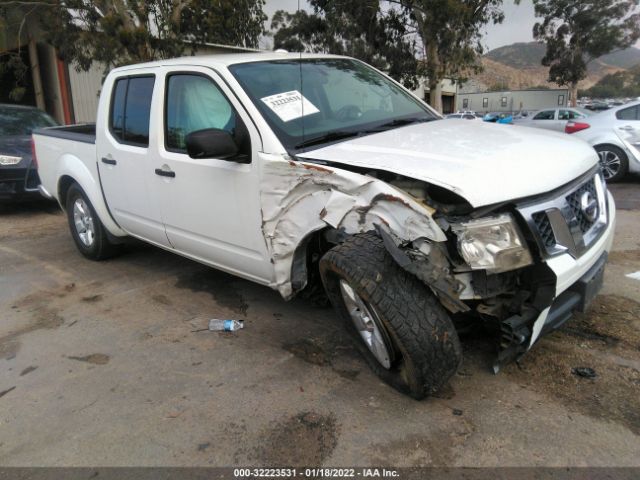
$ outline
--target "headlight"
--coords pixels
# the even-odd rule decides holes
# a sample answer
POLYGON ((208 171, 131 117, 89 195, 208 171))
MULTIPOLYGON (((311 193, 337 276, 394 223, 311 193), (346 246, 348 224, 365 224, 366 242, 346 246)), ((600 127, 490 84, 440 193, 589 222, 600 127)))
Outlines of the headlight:
POLYGON ((17 164, 21 161, 22 157, 11 156, 5 155, 0 155, 0 165, 13 165, 17 164))
POLYGON ((473 270, 486 270, 492 273, 497 273, 516 269, 532 263, 532 257, 521 236, 518 227, 510 214, 503 214, 498 216, 480 219, 454 225, 452 227, 458 238, 458 251, 473 270))

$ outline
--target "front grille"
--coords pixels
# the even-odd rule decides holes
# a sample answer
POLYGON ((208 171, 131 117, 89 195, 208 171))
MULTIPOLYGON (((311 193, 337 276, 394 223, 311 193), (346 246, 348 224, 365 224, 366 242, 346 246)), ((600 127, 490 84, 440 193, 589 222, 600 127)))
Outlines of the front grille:
POLYGON ((534 222, 542 241, 543 245, 548 248, 553 247, 557 243, 552 227, 551 223, 546 213, 547 212, 537 212, 532 215, 534 222))
POLYGON ((605 231, 608 220, 606 213, 606 189, 598 172, 576 186, 570 187, 559 193, 536 202, 518 206, 518 210, 529 226, 544 256, 548 257, 567 252, 576 258, 583 254, 600 236, 605 231), (589 208, 585 213, 582 203, 582 197, 588 192, 592 197, 589 203, 593 206, 593 199, 597 202, 599 209, 603 208, 605 212, 598 211, 595 220, 588 219, 589 208))
POLYGON ((593 178, 584 184, 575 191, 566 197, 567 202, 577 221, 580 229, 583 234, 587 232, 594 224, 595 220, 589 220, 582 209, 581 202, 581 197, 585 192, 589 192, 595 198, 597 198, 597 191, 596 191, 594 179, 593 178))

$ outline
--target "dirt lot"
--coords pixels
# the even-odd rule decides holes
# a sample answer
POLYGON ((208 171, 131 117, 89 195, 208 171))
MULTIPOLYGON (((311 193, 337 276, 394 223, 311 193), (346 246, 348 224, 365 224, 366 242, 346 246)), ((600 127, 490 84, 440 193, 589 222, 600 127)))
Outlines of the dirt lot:
POLYGON ((255 465, 532 466, 640 466, 640 282, 624 276, 640 269, 640 181, 614 187, 619 206, 617 236, 603 291, 589 314, 573 319, 564 329, 545 338, 518 364, 508 366, 498 376, 491 373, 492 346, 483 338, 463 338, 465 360, 461 370, 439 397, 417 402, 399 394, 378 381, 361 360, 330 309, 317 309, 301 299, 286 304, 275 292, 148 246, 130 247, 124 256, 99 264, 85 260, 75 251, 63 216, 54 206, 39 204, 2 208, 0 219, 0 465, 131 466, 255 465), (245 318, 245 330, 230 334, 206 332, 207 318, 245 318), (575 367, 592 367, 597 373, 595 380, 572 375, 575 367))

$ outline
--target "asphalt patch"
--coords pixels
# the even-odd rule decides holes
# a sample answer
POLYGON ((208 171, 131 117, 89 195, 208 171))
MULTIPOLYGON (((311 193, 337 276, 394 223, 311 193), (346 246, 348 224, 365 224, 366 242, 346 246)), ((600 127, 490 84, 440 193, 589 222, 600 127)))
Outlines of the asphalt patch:
POLYGON ((97 365, 104 365, 108 363, 110 359, 110 356, 105 354, 99 353, 96 353, 85 356, 69 356, 66 358, 73 360, 84 362, 97 365))
POLYGON ((295 342, 284 344, 282 348, 291 353, 298 358, 308 363, 321 366, 330 364, 330 360, 327 352, 314 342, 308 339, 302 339, 295 342))
POLYGON ((248 309, 248 305, 239 290, 238 285, 240 282, 237 278, 223 272, 213 269, 206 269, 179 277, 175 285, 176 288, 187 289, 193 292, 199 292, 208 293, 217 304, 245 316, 248 309))
POLYGON ((259 452, 260 461, 266 466, 321 466, 326 459, 331 455, 337 444, 339 428, 333 415, 325 415, 315 412, 303 412, 279 423, 264 433, 259 452))

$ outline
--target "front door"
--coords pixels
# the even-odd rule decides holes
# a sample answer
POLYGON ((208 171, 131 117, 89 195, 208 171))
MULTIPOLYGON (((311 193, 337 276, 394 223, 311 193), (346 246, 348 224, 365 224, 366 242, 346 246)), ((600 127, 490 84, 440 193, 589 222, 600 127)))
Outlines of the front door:
POLYGON ((265 241, 261 229, 261 219, 259 174, 256 154, 261 148, 260 137, 246 114, 240 115, 241 105, 230 100, 233 96, 211 70, 203 68, 199 70, 191 67, 189 72, 166 70, 164 77, 163 141, 159 142, 159 151, 156 157, 154 189, 162 199, 162 213, 169 242, 177 251, 205 263, 261 283, 269 283, 272 279, 272 266, 268 258, 265 241), (207 129, 221 129, 231 134, 240 148, 238 156, 229 159, 213 158, 192 158, 187 154, 186 138, 190 133, 207 129))
POLYGON ((117 223, 130 234, 163 246, 169 246, 161 216, 161 210, 157 200, 149 189, 153 150, 150 146, 150 119, 158 116, 153 100, 154 88, 156 77, 153 73, 131 76, 124 76, 114 79, 113 84, 105 84, 104 88, 113 90, 108 112, 100 112, 101 117, 108 117, 107 124, 97 129, 96 146, 98 157, 99 176, 109 210, 117 223))

